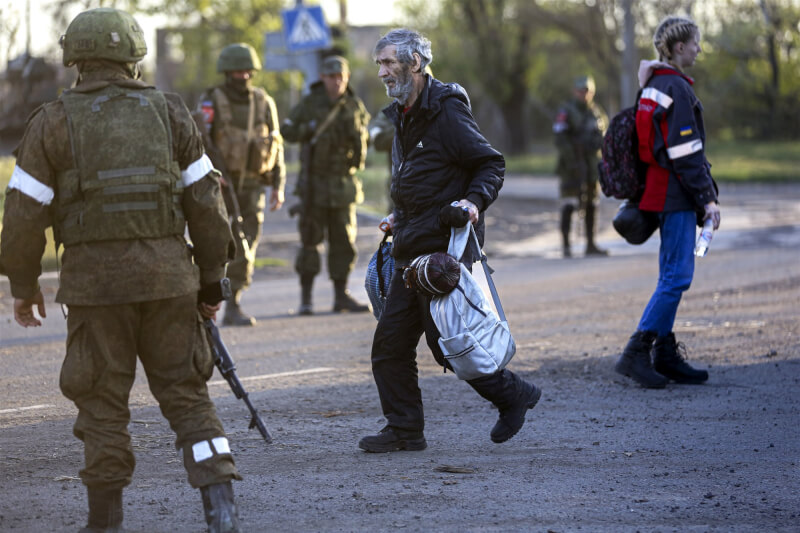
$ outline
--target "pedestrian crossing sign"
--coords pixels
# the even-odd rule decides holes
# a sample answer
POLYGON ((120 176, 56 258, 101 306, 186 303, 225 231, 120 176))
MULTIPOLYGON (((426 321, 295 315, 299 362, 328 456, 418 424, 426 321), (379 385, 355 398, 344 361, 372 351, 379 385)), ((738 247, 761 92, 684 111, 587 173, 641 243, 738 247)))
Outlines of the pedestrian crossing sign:
POLYGON ((304 51, 329 47, 331 43, 331 34, 330 29, 325 21, 321 6, 306 6, 300 3, 295 9, 282 10, 283 25, 286 47, 288 51, 304 51))

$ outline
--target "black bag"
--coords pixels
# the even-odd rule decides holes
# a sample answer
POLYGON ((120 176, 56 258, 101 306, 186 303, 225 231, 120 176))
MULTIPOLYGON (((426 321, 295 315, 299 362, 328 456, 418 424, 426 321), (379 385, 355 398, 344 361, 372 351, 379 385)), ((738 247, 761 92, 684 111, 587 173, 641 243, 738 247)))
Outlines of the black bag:
POLYGON ((642 244, 647 241, 659 225, 658 214, 654 212, 644 211, 640 210, 637 202, 630 200, 626 200, 622 202, 612 222, 615 229, 628 243, 636 245, 642 244))
POLYGON ((636 131, 636 112, 641 91, 637 94, 636 105, 624 109, 614 116, 604 137, 601 149, 602 158, 598 165, 599 180, 602 192, 608 197, 613 197, 619 199, 637 199, 643 194, 646 172, 646 166, 640 160, 638 154, 638 137, 636 131))

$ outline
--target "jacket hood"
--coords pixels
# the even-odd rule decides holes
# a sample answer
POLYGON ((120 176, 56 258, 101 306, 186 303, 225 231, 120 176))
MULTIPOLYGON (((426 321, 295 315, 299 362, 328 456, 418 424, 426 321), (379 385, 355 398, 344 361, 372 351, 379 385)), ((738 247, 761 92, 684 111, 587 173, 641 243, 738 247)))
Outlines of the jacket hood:
POLYGON ((681 72, 671 65, 657 60, 642 60, 637 75, 640 87, 644 88, 652 76, 657 75, 678 75, 686 79, 688 83, 693 84, 694 80, 681 72))

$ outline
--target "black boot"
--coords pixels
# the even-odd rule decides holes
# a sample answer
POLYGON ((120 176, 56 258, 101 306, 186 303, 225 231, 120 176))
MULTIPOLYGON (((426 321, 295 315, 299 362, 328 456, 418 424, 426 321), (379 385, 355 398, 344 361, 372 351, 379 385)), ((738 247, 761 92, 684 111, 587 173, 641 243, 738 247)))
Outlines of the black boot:
POLYGON ((685 344, 676 342, 673 332, 664 337, 657 337, 653 349, 653 361, 655 370, 670 379, 678 383, 687 384, 703 384, 708 378, 708 372, 705 370, 699 370, 692 367, 685 361, 686 353, 685 344))
POLYGON ((347 283, 346 280, 333 280, 334 286, 335 296, 333 312, 342 312, 346 311, 351 312, 370 312, 371 310, 369 306, 356 301, 350 294, 346 287, 347 283))
POLYGON ((403 450, 412 451, 420 451, 425 449, 427 445, 423 432, 408 431, 386 425, 377 435, 372 435, 364 437, 358 443, 359 448, 367 452, 379 453, 383 453, 403 450))
POLYGON ((240 306, 240 302, 242 293, 241 289, 233 292, 231 298, 226 303, 225 311, 222 324, 228 326, 253 326, 257 323, 255 318, 243 312, 240 306))
POLYGON ((237 533, 241 531, 236 507, 235 505, 232 485, 230 481, 211 485, 200 488, 205 515, 209 533, 237 533))
POLYGON ((571 204, 567 204, 562 207, 561 214, 561 225, 563 256, 566 257, 571 257, 570 240, 569 241, 571 226, 571 217, 575 207, 571 204))
POLYGON ((467 381, 483 398, 493 403, 499 409, 499 417, 490 434, 491 440, 496 443, 505 442, 517 434, 524 424, 526 412, 537 404, 541 396, 541 390, 533 384, 527 382, 512 372, 504 369, 492 375, 467 381))
POLYGON ((585 252, 585 255, 592 255, 607 256, 609 251, 597 247, 594 242, 594 232, 596 212, 595 204, 589 203, 586 208, 585 213, 585 223, 587 239, 587 244, 585 252))
POLYGON ((664 388, 669 380, 654 370, 650 354, 651 349, 656 336, 654 332, 637 330, 630 338, 621 356, 615 365, 615 371, 633 379, 643 387, 648 388, 664 388))
POLYGON ((312 301, 312 293, 314 277, 313 275, 301 275, 300 279, 301 289, 301 303, 297 313, 300 315, 307 316, 313 314, 312 301))
POLYGON ((79 533, 122 533, 123 510, 122 507, 122 488, 109 490, 93 488, 87 488, 88 496, 89 515, 87 526, 79 531, 79 533))

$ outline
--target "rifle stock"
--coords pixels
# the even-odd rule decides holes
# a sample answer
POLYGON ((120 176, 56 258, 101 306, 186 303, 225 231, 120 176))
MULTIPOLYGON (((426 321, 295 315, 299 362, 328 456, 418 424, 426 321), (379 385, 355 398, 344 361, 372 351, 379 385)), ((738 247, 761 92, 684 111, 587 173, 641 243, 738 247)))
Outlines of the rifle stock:
POLYGON ((255 255, 250 246, 243 229, 243 219, 240 207, 236 193, 234 189, 233 179, 228 170, 224 158, 211 138, 206 126, 202 121, 201 114, 192 114, 202 138, 205 150, 212 162, 215 168, 221 172, 225 180, 225 184, 221 186, 222 195, 227 209, 231 219, 230 224, 234 236, 240 243, 244 255, 248 262, 254 262, 255 255))
POLYGON ((223 377, 228 383, 236 398, 243 400, 251 414, 251 420, 248 429, 257 428, 267 444, 271 443, 272 439, 263 421, 260 417, 257 411, 250 401, 248 394, 245 390, 235 371, 235 365, 227 349, 220 336, 218 328, 211 319, 206 319, 204 322, 205 327, 212 341, 211 345, 215 364, 223 377))
POLYGON ((313 143, 311 142, 302 143, 300 155, 300 171, 298 177, 298 190, 300 197, 300 202, 290 208, 289 212, 290 216, 299 215, 299 224, 302 244, 313 243, 313 221, 311 215, 313 207, 313 187, 311 183, 310 169, 312 157, 313 143))

